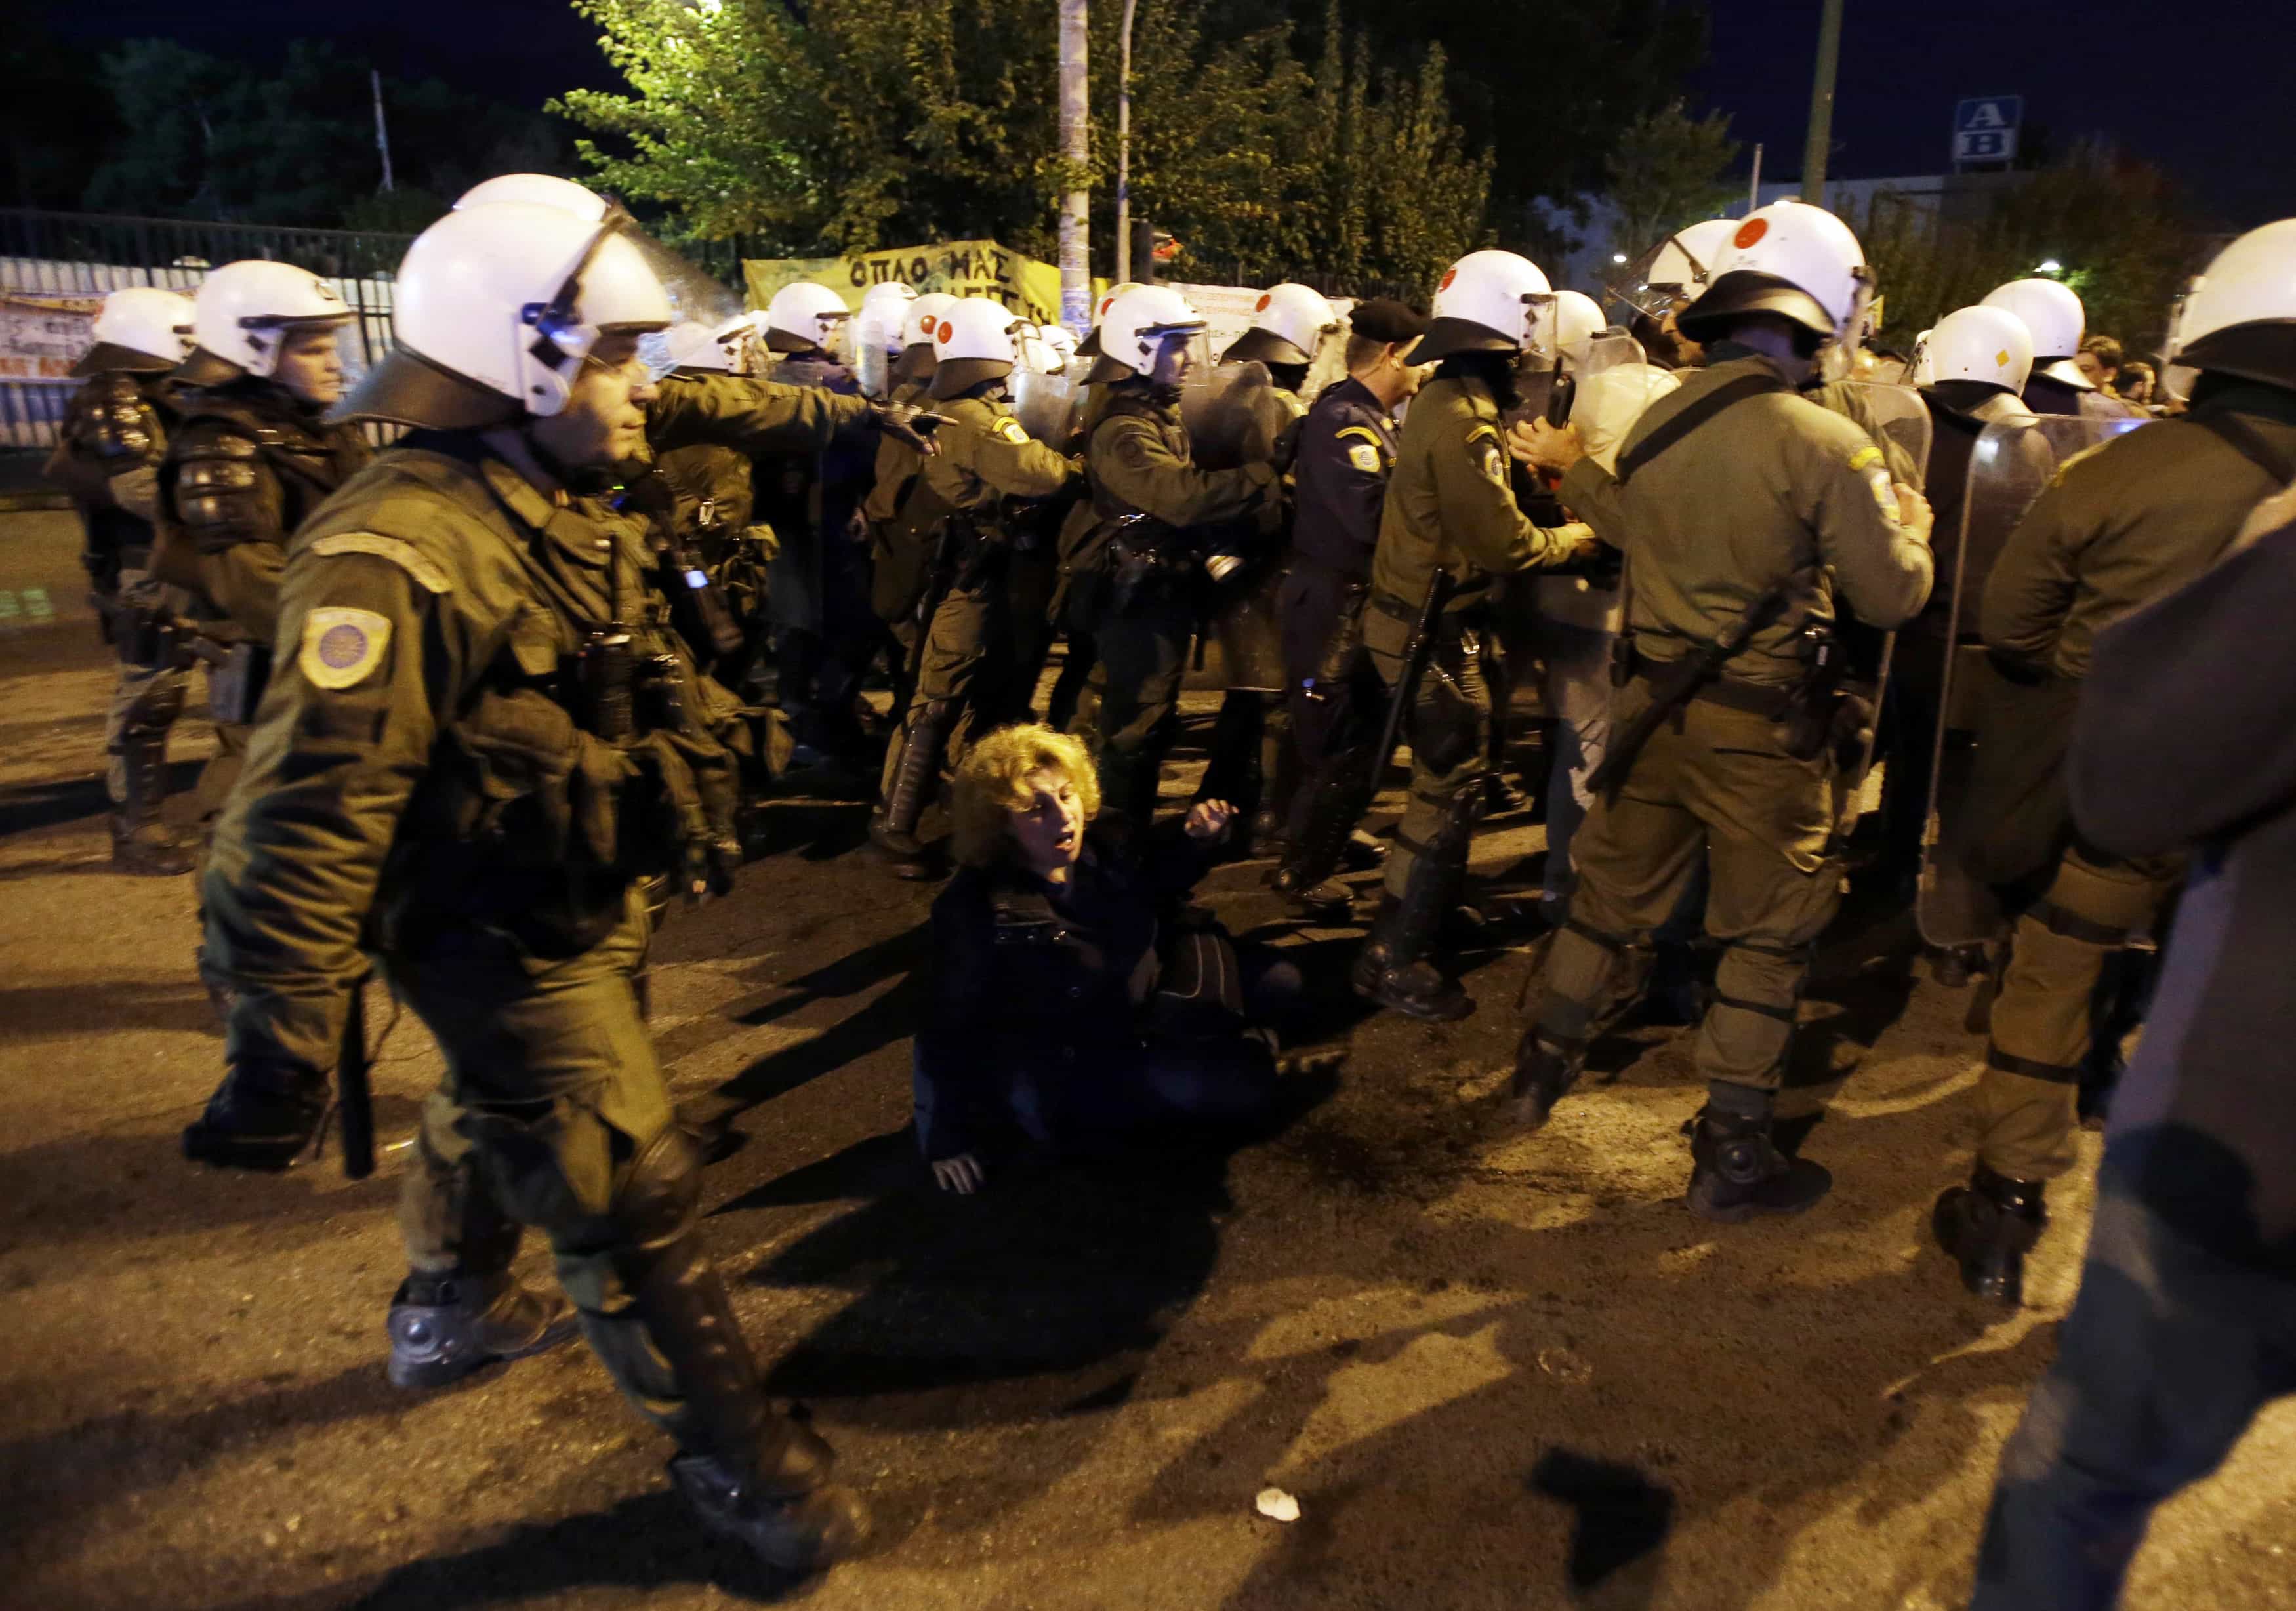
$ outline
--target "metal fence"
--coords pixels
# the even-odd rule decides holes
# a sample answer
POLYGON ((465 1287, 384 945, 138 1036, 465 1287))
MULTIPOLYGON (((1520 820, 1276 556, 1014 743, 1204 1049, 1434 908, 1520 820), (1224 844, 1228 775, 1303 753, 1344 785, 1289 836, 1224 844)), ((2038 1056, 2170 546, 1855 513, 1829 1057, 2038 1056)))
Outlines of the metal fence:
MULTIPOLYGON (((214 266, 252 258, 291 263, 320 274, 357 315, 344 356, 354 380, 387 351, 391 336, 392 274, 413 236, 399 234, 0 209, 0 290, 48 296, 97 296, 123 287, 146 285, 190 290, 214 266)), ((74 383, 52 380, 0 379, 0 446, 50 446, 74 383)))

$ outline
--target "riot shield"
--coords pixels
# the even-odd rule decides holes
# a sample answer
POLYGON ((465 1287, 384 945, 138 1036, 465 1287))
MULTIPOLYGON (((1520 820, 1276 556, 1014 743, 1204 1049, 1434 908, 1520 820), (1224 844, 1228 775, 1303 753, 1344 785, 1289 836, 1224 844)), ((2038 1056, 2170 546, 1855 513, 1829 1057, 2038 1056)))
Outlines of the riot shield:
POLYGON ((1297 410, 1275 386, 1266 365, 1255 362, 1224 365, 1203 372, 1201 385, 1193 375, 1181 392, 1182 421, 1189 434, 1192 462, 1202 469, 1228 469, 1272 459, 1277 439, 1297 416, 1297 410))
MULTIPOLYGON (((865 396, 881 401, 889 397, 892 387, 891 367, 900 348, 902 331, 898 322, 889 323, 879 310, 873 309, 857 319, 854 367, 857 382, 865 396)), ((894 305, 904 310, 906 305, 894 305)))
POLYGON ((1211 634, 1220 654, 1223 687, 1234 691, 1282 693, 1288 688, 1277 600, 1287 568, 1283 563, 1266 562, 1254 567, 1247 577, 1236 577, 1221 587, 1211 621, 1211 634))
POLYGON ((1063 356, 1032 336, 1025 334, 1015 338, 1017 361, 1007 380, 1014 413, 1033 440, 1056 447, 1063 447, 1073 432, 1080 398, 1076 382, 1082 366, 1066 362, 1063 356))
POLYGON ((1585 342, 1564 348, 1561 365, 1572 390, 1568 421, 1578 428, 1587 450, 1606 470, 1614 471, 1617 453, 1645 407, 1656 398, 1677 388, 1680 380, 1670 372, 1649 363, 1639 342, 1616 329, 1600 331, 1585 342))
POLYGON ((2031 691, 2012 683, 1988 659, 1979 626, 1981 600, 1992 568, 2021 521, 2065 461, 2151 421, 2133 418, 2108 421, 2054 415, 1988 424, 1972 448, 1947 617, 1947 636, 1917 904, 1918 927, 1928 944, 1948 948, 1990 943, 2003 929, 2005 915, 1995 889, 1972 869, 1977 840, 2005 794, 1992 787, 1976 788, 1982 771, 2014 766, 2018 757, 2006 750, 1988 758, 1982 747, 1984 732, 2031 691))

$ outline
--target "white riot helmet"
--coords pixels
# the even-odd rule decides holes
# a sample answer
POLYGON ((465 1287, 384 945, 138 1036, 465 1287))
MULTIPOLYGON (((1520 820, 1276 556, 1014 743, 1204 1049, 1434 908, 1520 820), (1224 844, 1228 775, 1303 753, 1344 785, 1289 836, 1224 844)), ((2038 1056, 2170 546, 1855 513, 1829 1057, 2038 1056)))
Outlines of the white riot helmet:
POLYGON ((2069 287, 2054 280, 2036 277, 2014 281, 1997 288, 1984 298, 1980 306, 2007 310, 2023 322, 2031 336, 2037 372, 2081 391, 2095 391, 2095 386, 2082 375, 2074 361, 2084 333, 2085 311, 2078 295, 2069 287))
POLYGON ((749 372, 749 346, 760 331, 762 313, 740 314, 714 326, 692 320, 681 321, 665 331, 663 342, 669 369, 740 374, 749 372))
POLYGON ((2032 338, 2022 321, 2005 308, 1980 305, 1958 309, 1947 315, 1923 337, 1921 350, 1922 384, 1952 380, 1979 381, 2013 394, 2021 394, 2033 364, 2032 338))
POLYGON ((776 353, 795 354, 818 349, 836 353, 841 346, 842 334, 852 315, 842 297, 831 288, 802 280, 784 286, 775 293, 767 308, 767 345, 776 353))
POLYGON ((2296 218, 2275 222, 2243 233, 2218 253, 2185 297, 2171 331, 2169 361, 2180 368, 2230 374, 2285 388, 2296 388, 2296 218))
POLYGON ((1592 298, 1577 290, 1566 289, 1554 293, 1554 341, 1559 349, 1567 351, 1582 347, 1610 324, 1599 304, 1592 298))
POLYGON ((587 356, 606 334, 660 331, 673 322, 669 297, 638 247, 615 231, 556 209, 531 203, 501 202, 459 209, 433 224, 413 242, 397 272, 394 348, 336 412, 336 417, 375 419, 443 429, 484 429, 562 412, 587 356))
POLYGON ((291 265, 267 260, 247 260, 226 265, 209 274, 198 290, 192 323, 194 349, 178 370, 178 379, 195 386, 220 385, 246 374, 266 379, 274 374, 287 337, 297 328, 338 328, 351 321, 355 314, 315 273, 291 265))
POLYGON ((986 380, 1000 380, 1010 374, 1018 361, 1014 335, 1025 323, 1004 305, 988 298, 968 297, 959 300, 936 321, 934 338, 936 365, 930 389, 934 399, 948 401, 986 380))
POLYGON ((1140 286, 1114 298, 1106 307, 1098 331, 1102 348, 1088 380, 1095 382, 1151 377, 1164 347, 1175 338, 1193 340, 1205 336, 1206 320, 1177 291, 1163 286, 1140 286))
POLYGON ((947 292, 928 292, 917 297, 910 306, 903 328, 904 348, 922 345, 931 348, 935 344, 939 319, 962 299, 947 292))
POLYGON ((174 369, 190 351, 194 309, 191 298, 156 287, 130 287, 109 292, 93 325, 94 345, 69 372, 75 377, 115 371, 160 372, 174 369))
POLYGON ((1221 362, 1303 365, 1314 363, 1322 346, 1342 327, 1339 315, 1324 296, 1305 285, 1287 282, 1270 288, 1259 296, 1250 327, 1225 350, 1221 362))
POLYGON ((499 176, 481 182, 463 194, 453 205, 455 210, 490 203, 510 201, 545 206, 565 211, 593 224, 603 223, 613 207, 607 198, 571 180, 544 174, 521 173, 499 176))
POLYGON ((1063 373, 1078 353, 1079 345, 1076 337, 1063 325, 1054 323, 1035 326, 1036 348, 1049 356, 1043 372, 1063 373))
POLYGON ((1406 359, 1414 365, 1436 362, 1457 353, 1475 351, 1518 354, 1527 349, 1552 354, 1554 300, 1547 277, 1537 266, 1515 253, 1489 249, 1469 254, 1454 264, 1439 284, 1427 331, 1406 359))
POLYGON ((1908 383, 1919 388, 1931 383, 1935 378, 1928 350, 1928 345, 1934 333, 1934 327, 1924 329, 1916 336, 1909 365, 1908 383))
POLYGON ((1718 217, 1693 224, 1667 237, 1633 265, 1611 288, 1617 297, 1653 319, 1695 298, 1710 282, 1713 266, 1727 248, 1739 225, 1736 220, 1718 217))
POLYGON ((1848 225, 1826 209, 1795 200, 1784 200, 1759 209, 1737 225, 1712 266, 1705 290, 1677 316, 1679 328, 1693 340, 1705 343, 1719 336, 1718 325, 1726 319, 1751 313, 1777 314, 1845 351, 1863 338, 1873 283, 1861 247, 1848 225))
POLYGON ((896 354, 906 345, 906 327, 908 316, 920 297, 907 283, 895 281, 871 285, 864 293, 856 320, 857 346, 870 346, 896 354))
POLYGON ((1091 329, 1078 344, 1077 352, 1079 356, 1096 359, 1101 356, 1100 328, 1110 308, 1119 297, 1143 288, 1141 282, 1117 282, 1108 287, 1094 304, 1091 329))

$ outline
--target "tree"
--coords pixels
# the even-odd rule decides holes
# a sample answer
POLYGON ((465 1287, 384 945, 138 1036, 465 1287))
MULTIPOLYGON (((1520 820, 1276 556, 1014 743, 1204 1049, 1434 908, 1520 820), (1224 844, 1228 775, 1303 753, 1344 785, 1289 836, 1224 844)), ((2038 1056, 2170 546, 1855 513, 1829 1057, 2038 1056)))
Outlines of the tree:
MULTIPOLYGON (((1055 202, 1068 178, 1058 150, 1054 15, 1049 6, 996 6, 981 0, 816 0, 800 17, 773 0, 693 6, 678 0, 578 0, 630 93, 572 91, 552 104, 600 137, 578 144, 598 183, 627 199, 662 203, 699 237, 746 236, 758 249, 802 256, 988 235, 1039 258, 1052 257, 1055 202)), ((1156 0, 1135 22, 1131 173, 1135 213, 1172 231, 1204 262, 1418 276, 1454 244, 1480 238, 1489 172, 1450 117, 1439 52, 1408 73, 1374 69, 1365 43, 1330 18, 1320 70, 1310 75, 1287 22, 1224 36, 1213 29, 1204 0, 1156 0)), ((1092 19, 1095 227, 1103 241, 1111 230, 1119 7, 1103 5, 1092 19)))
POLYGON ((1634 121, 1625 128, 1605 165, 1608 197, 1620 216, 1614 239, 1629 244, 1656 241, 1689 224, 1717 216, 1735 192, 1726 177, 1741 147, 1728 136, 1729 117, 1718 112, 1693 120, 1677 101, 1634 121))
POLYGON ((322 43, 293 40, 275 70, 217 58, 163 39, 128 40, 103 58, 102 74, 117 130, 78 200, 92 209, 314 226, 418 229, 444 209, 443 200, 491 173, 519 169, 561 170, 568 157, 560 138, 540 114, 484 101, 433 80, 383 82, 400 191, 381 196, 366 63, 322 43))
POLYGON ((2159 350, 2175 296, 2207 254, 2207 236, 2185 209, 2180 192, 2157 168, 2122 159, 2110 145, 2092 142, 2073 146, 2063 160, 2034 171, 1998 176, 1989 202, 1971 219, 1945 219, 1901 198, 1878 195, 1857 226, 1885 299, 1882 339, 1901 349, 1946 313, 1977 301, 1997 285, 2034 274, 2044 260, 2063 264, 2062 277, 2082 298, 2090 331, 2113 334, 2133 353, 2159 350))

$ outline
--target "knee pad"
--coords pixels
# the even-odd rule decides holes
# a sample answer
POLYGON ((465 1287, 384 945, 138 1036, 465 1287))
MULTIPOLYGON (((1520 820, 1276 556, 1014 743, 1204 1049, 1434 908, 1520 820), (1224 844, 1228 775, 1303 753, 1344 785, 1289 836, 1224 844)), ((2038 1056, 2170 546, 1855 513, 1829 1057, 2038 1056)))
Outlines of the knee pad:
POLYGON ((691 1137, 683 1128, 673 1123, 642 1149, 616 1194, 611 1212, 622 1247, 658 1247, 672 1242, 690 1230, 697 1219, 702 1178, 701 1156, 691 1137))
POLYGON ((123 732, 165 732, 179 719, 185 706, 188 678, 183 673, 168 672, 154 677, 138 695, 123 716, 123 732))

